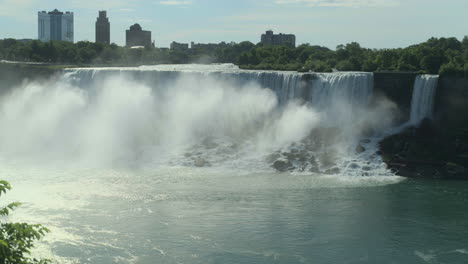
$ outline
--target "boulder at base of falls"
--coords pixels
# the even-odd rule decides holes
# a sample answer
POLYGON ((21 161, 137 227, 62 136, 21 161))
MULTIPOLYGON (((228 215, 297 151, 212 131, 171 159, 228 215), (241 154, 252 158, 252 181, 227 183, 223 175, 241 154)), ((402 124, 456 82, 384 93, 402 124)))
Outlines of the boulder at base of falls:
POLYGON ((283 160, 278 160, 274 162, 272 166, 274 168, 278 171, 281 172, 285 172, 289 170, 292 166, 291 162, 283 160))
POLYGON ((359 153, 357 154, 365 152, 366 149, 362 146, 360 145, 359 144, 356 148, 356 153, 359 153))
POLYGON ((197 167, 204 167, 209 165, 209 163, 204 159, 202 158, 198 158, 194 160, 194 165, 197 167))
POLYGON ((372 141, 369 139, 363 139, 359 142, 366 144, 370 143, 372 141))
POLYGON ((397 134, 388 137, 384 139, 379 143, 381 156, 388 168, 400 176, 416 178, 445 179, 461 179, 468 180, 468 124, 464 128, 462 125, 448 129, 426 118, 417 128, 413 127, 408 128, 397 134))
POLYGON ((325 171, 324 174, 332 175, 337 174, 341 173, 340 172, 340 169, 336 167, 332 167, 334 168, 331 168, 325 171))

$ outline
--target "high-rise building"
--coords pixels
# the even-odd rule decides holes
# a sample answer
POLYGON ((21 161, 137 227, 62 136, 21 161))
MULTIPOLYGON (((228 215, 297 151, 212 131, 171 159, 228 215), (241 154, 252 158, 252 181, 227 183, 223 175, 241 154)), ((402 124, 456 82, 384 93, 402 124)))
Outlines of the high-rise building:
POLYGON ((110 44, 110 24, 106 11, 99 11, 99 17, 97 18, 96 25, 95 33, 96 35, 96 42, 104 43, 106 44, 110 44))
POLYGON ((151 35, 151 31, 146 31, 142 30, 142 28, 139 24, 135 24, 131 26, 129 30, 126 30, 126 46, 129 47, 134 47, 139 46, 150 47, 152 46, 151 35))
POLYGON ((296 40, 295 35, 291 34, 281 34, 283 33, 277 34, 273 34, 273 30, 269 30, 265 32, 267 33, 261 35, 261 42, 265 45, 286 45, 294 47, 296 46, 296 40))
POLYGON ((42 41, 58 40, 65 41, 74 42, 74 21, 73 12, 67 12, 63 13, 56 9, 50 12, 42 11, 38 13, 38 39, 42 41))

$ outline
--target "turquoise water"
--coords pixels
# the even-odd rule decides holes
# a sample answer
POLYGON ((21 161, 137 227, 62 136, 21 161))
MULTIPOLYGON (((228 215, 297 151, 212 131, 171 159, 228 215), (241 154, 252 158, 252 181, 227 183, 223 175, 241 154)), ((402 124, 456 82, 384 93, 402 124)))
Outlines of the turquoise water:
POLYGON ((34 254, 51 258, 60 263, 445 263, 466 263, 468 259, 467 182, 408 180, 397 177, 351 177, 302 174, 220 172, 209 169, 169 168, 156 172, 29 170, 9 172, 15 191, 8 197, 26 202, 23 208, 16 212, 13 219, 40 222, 51 228, 52 232, 34 254))
POLYGON ((8 180, 14 188, 6 197, 8 201, 19 201, 24 204, 7 220, 42 224, 52 230, 33 252, 34 256, 52 259, 56 263, 128 264, 257 263, 468 263, 468 228, 467 183, 405 180, 390 172, 377 153, 379 140, 394 130, 393 114, 398 112, 397 106, 383 97, 368 106, 373 90, 372 73, 340 73, 318 74, 311 81, 293 72, 242 71, 232 66, 168 65, 136 68, 92 69, 72 69, 49 83, 24 83, 0 99, 0 179, 8 180), (271 167, 282 163, 296 173, 278 173, 271 167))

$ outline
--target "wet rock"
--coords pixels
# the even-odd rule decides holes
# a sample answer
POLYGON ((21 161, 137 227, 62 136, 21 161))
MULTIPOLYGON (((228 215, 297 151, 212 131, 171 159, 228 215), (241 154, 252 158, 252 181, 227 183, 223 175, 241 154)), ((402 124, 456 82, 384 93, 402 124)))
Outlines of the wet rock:
POLYGON ((308 157, 306 156, 308 155, 301 155, 303 154, 299 155, 297 160, 302 163, 306 162, 308 157))
POLYGON ((278 153, 273 153, 271 154, 266 157, 266 161, 269 163, 272 163, 279 159, 282 156, 278 153))
POLYGON ((201 158, 198 158, 194 160, 194 165, 197 167, 204 167, 208 165, 209 164, 205 159, 201 158))
POLYGON ((335 167, 333 168, 331 168, 325 171, 324 173, 330 175, 337 174, 341 173, 340 172, 339 168, 335 167))
POLYGON ((362 141, 361 139, 361 143, 366 144, 370 143, 372 141, 369 139, 363 139, 362 141))
POLYGON ((356 153, 359 153, 357 154, 365 152, 366 149, 362 146, 360 145, 359 144, 356 148, 356 153))
POLYGON ((336 165, 335 158, 334 154, 329 152, 326 152, 319 156, 319 160, 322 166, 324 167, 328 167, 328 168, 332 167, 336 165))
POLYGON ((463 175, 465 171, 464 167, 463 167, 459 165, 454 163, 448 162, 446 165, 446 170, 448 174, 452 176, 463 175))
POLYGON ((318 173, 320 173, 320 171, 318 167, 316 166, 312 166, 309 168, 309 172, 318 173))
POLYGON ((292 166, 291 162, 289 161, 282 160, 278 160, 274 162, 272 166, 278 171, 281 172, 285 172, 289 170, 292 166))
POLYGON ((212 139, 207 139, 209 138, 205 139, 202 143, 205 147, 207 149, 213 149, 219 146, 217 145, 219 144, 215 143, 212 139))
POLYGON ((231 149, 238 149, 239 147, 240 146, 236 143, 234 143, 229 146, 231 149))

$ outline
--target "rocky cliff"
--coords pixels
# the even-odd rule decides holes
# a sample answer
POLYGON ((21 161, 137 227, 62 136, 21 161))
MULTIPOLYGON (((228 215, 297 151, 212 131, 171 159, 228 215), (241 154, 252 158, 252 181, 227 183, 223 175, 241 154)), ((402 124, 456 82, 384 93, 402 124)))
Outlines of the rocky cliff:
POLYGON ((60 70, 50 66, 42 65, 25 64, 11 63, 0 63, 0 94, 5 92, 14 87, 21 84, 22 82, 30 80, 39 81, 44 81, 49 79, 56 74, 60 70))
POLYGON ((405 128, 401 133, 385 138, 380 144, 381 154, 388 167, 395 171, 399 176, 429 178, 462 179, 468 179, 468 78, 442 77, 439 80, 438 86, 435 98, 434 115, 434 119, 427 119, 422 122, 418 128, 412 127, 405 128))

